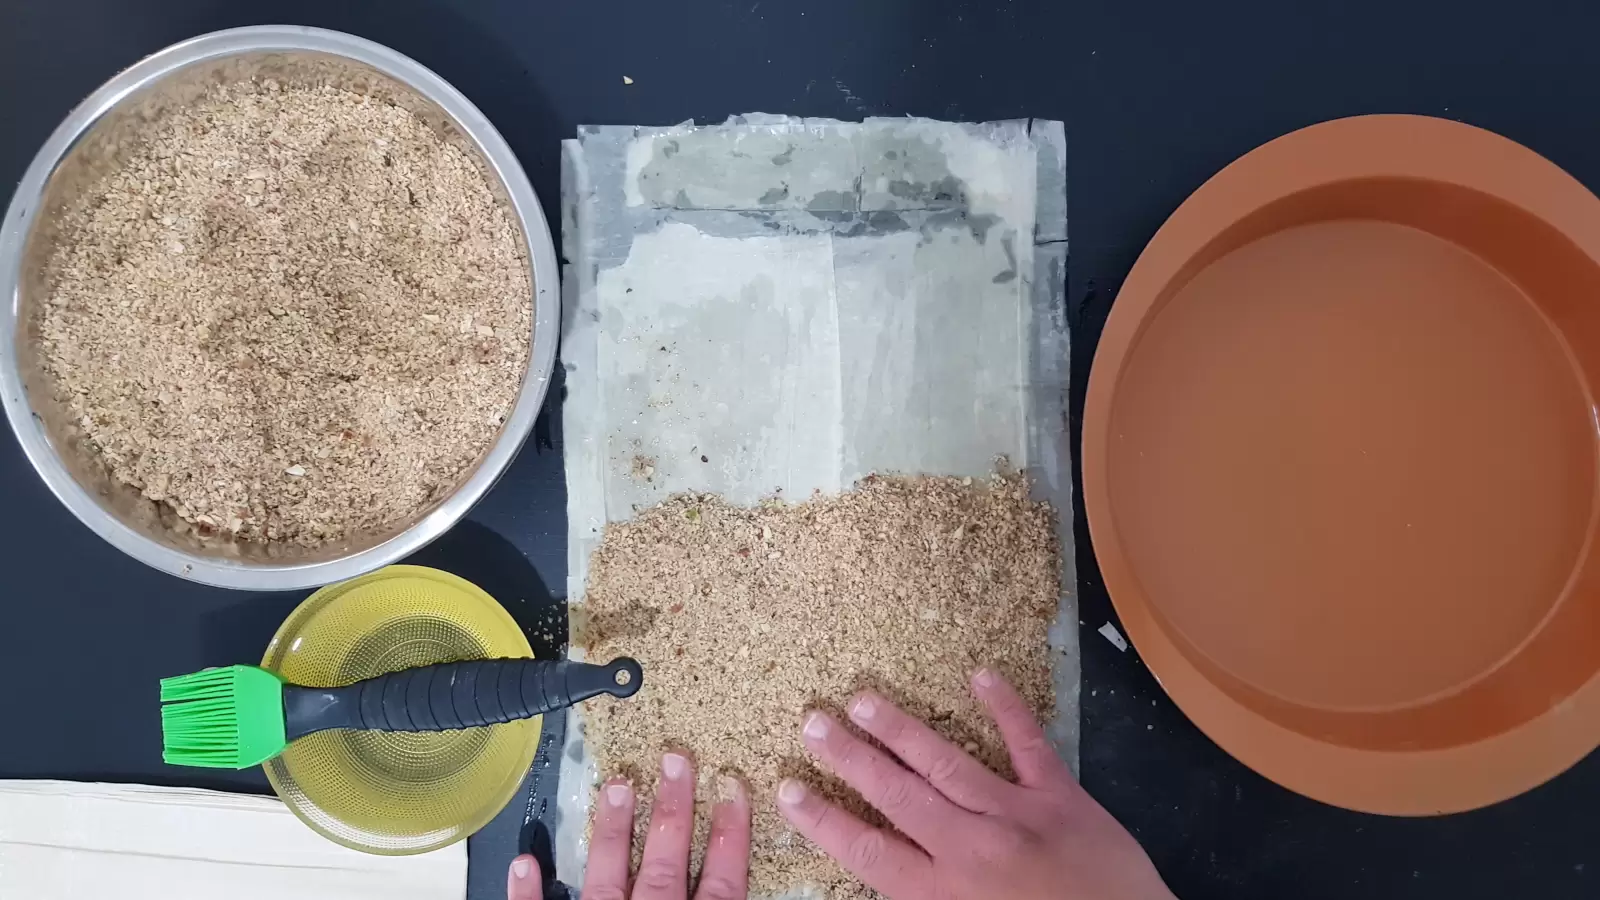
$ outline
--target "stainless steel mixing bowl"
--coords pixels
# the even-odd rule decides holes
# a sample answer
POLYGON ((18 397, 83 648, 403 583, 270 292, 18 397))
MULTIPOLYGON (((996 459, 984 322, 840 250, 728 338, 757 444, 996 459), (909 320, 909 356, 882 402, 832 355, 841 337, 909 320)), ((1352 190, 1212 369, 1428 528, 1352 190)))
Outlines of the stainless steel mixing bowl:
POLYGON ((370 41, 327 30, 289 26, 259 26, 215 32, 171 46, 121 72, 75 108, 44 144, 21 180, 0 229, 0 288, 6 301, 0 312, 0 388, 7 417, 26 456, 58 499, 95 533, 139 560, 179 577, 218 586, 256 590, 283 590, 317 586, 350 578, 399 560, 445 532, 492 486, 528 436, 545 396, 555 356, 559 318, 558 271, 549 229, 534 191, 508 145, 481 112, 442 78, 405 56, 370 41), (217 82, 268 77, 283 83, 331 84, 387 100, 410 110, 473 157, 523 235, 534 300, 530 361, 518 398, 502 430, 467 478, 434 506, 382 532, 308 549, 242 544, 197 536, 166 509, 111 479, 84 444, 36 360, 35 311, 49 291, 48 261, 63 204, 116 164, 120 142, 144 121, 192 100, 217 82))

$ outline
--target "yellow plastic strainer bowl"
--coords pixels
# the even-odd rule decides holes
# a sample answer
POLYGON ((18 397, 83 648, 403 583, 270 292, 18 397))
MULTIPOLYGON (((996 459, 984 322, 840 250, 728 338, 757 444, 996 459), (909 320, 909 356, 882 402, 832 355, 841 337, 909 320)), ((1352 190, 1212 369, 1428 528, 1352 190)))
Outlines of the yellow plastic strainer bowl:
MULTIPOLYGON (((485 825, 514 795, 533 760, 541 730, 540 717, 482 728, 418 734, 339 730, 316 733, 295 742, 263 767, 273 788, 295 815, 320 834, 344 846, 374 854, 401 855, 425 852, 461 840, 485 825)), ((297 685, 341 686, 396 670, 456 660, 532 657, 530 646, 515 622, 491 596, 458 576, 425 567, 398 565, 316 591, 293 612, 270 642, 261 665, 297 685)))

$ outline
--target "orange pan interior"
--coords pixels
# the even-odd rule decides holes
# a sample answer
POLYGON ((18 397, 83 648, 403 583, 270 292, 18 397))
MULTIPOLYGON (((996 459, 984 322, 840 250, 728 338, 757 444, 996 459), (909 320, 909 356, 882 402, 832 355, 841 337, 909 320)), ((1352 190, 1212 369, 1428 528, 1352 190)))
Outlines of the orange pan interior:
POLYGON ((1254 150, 1213 177, 1178 209, 1148 245, 1118 295, 1096 354, 1087 394, 1082 451, 1085 500, 1096 554, 1117 612, 1144 660, 1179 706, 1226 751, 1279 784, 1330 804, 1393 815, 1437 814, 1488 805, 1543 783, 1600 745, 1600 560, 1596 560, 1597 450, 1596 373, 1600 373, 1600 201, 1567 173, 1521 145, 1468 125, 1425 117, 1384 115, 1337 120, 1297 131, 1254 150))

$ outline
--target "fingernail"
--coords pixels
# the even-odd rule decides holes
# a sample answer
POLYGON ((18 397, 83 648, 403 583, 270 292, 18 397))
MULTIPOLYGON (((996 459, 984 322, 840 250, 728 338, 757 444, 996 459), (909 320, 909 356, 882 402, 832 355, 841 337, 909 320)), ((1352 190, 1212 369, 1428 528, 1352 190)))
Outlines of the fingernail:
POLYGON ((977 685, 984 688, 992 687, 996 682, 996 675, 992 670, 986 667, 981 667, 974 674, 974 680, 977 685))
POLYGON ((664 776, 672 780, 677 780, 683 777, 687 770, 689 764, 687 758, 677 753, 668 753, 663 756, 661 765, 664 776))
POLYGON ((517 857, 511 865, 512 872, 514 877, 519 880, 526 878, 529 874, 531 869, 531 860, 526 857, 517 857))
POLYGON ((799 781, 792 779, 786 779, 780 785, 778 792, 778 800, 787 805, 796 805, 805 799, 807 792, 806 787, 799 781))
POLYGON ((607 803, 613 807, 621 807, 627 804, 631 795, 631 789, 629 784, 618 782, 605 786, 604 792, 607 803))
POLYGON ((743 783, 738 779, 724 774, 718 778, 718 803, 738 803, 744 800, 745 795, 743 783))
POLYGON ((859 722, 870 721, 876 713, 877 707, 876 701, 871 695, 863 694, 854 701, 850 710, 851 718, 859 722))
POLYGON ((830 727, 825 715, 814 711, 808 715, 803 728, 803 733, 806 737, 816 740, 826 738, 830 727))

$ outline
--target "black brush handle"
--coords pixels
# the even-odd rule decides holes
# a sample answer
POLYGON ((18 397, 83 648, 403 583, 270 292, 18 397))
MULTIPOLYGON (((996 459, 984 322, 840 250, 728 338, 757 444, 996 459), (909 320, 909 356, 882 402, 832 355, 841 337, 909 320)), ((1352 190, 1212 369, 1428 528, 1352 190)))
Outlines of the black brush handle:
POLYGON ((393 672, 338 688, 318 688, 284 685, 285 734, 289 742, 315 732, 332 729, 355 729, 406 732, 432 732, 484 726, 530 717, 565 708, 603 693, 622 698, 632 696, 642 685, 642 667, 632 658, 621 657, 604 666, 563 660, 497 659, 445 663, 393 672))

